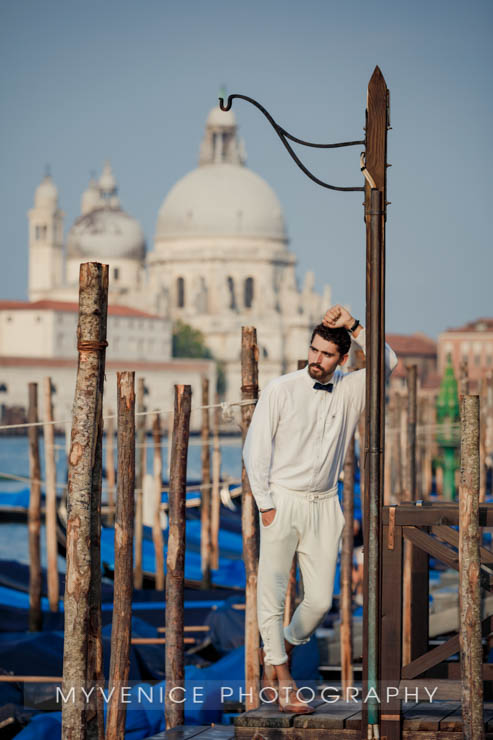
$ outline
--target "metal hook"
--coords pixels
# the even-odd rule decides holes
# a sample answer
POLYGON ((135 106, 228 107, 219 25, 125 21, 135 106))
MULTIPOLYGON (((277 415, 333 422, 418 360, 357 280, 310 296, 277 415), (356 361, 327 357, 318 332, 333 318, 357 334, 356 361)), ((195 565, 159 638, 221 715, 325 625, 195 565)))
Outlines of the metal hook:
POLYGON ((292 148, 286 140, 289 139, 294 142, 302 145, 317 148, 337 148, 349 146, 365 144, 364 140, 357 141, 343 142, 332 144, 319 144, 302 140, 290 134, 274 120, 270 114, 262 105, 252 98, 239 94, 229 95, 225 106, 223 97, 219 97, 219 106, 221 110, 226 112, 230 110, 232 105, 232 101, 236 98, 245 100, 252 104, 260 110, 270 123, 278 135, 289 154, 303 172, 312 180, 319 185, 332 190, 341 191, 355 191, 364 192, 364 187, 341 187, 331 185, 319 179, 305 167, 292 148))

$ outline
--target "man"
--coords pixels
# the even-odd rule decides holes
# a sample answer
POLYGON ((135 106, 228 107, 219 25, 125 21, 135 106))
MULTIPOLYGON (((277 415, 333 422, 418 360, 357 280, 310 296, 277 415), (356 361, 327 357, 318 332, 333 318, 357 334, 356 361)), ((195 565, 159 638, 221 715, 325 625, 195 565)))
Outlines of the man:
MULTIPOLYGON (((299 698, 288 667, 288 657, 294 646, 306 643, 331 606, 335 569, 344 520, 338 497, 337 482, 342 469, 347 448, 365 404, 365 369, 344 375, 339 368, 346 363, 352 339, 365 350, 365 330, 344 307, 337 305, 328 310, 321 324, 314 329, 308 354, 308 366, 304 369, 284 375, 270 382, 263 391, 256 407, 245 443, 243 455, 252 491, 259 509, 261 533, 258 578, 258 622, 264 645, 261 659, 264 664, 263 685, 278 687, 280 710, 308 713, 314 710, 299 698), (289 625, 283 630, 284 603, 291 564, 296 552, 303 579, 304 598, 295 611, 289 625)), ((386 369, 389 374, 398 362, 395 353, 386 345, 386 369)))

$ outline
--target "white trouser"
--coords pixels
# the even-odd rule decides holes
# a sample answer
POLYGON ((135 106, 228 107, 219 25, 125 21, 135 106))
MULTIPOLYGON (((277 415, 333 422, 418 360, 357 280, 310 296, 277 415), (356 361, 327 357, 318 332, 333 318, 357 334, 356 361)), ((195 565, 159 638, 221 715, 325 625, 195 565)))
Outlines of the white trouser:
POLYGON ((337 494, 337 488, 321 493, 298 492, 271 485, 271 491, 276 511, 272 524, 265 526, 260 515, 260 555, 259 559, 257 604, 259 629, 264 643, 265 662, 276 665, 286 662, 287 656, 284 645, 284 638, 294 646, 306 643, 331 606, 336 565, 340 539, 344 525, 344 518, 337 494), (291 565, 296 552, 303 579, 304 598, 295 611, 289 625, 283 629, 284 608, 291 565))

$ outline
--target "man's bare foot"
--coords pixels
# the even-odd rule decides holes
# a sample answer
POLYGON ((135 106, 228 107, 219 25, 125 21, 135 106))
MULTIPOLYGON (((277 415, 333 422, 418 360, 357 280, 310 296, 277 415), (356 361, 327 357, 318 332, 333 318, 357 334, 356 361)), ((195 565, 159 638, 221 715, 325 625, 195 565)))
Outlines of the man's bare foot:
POLYGON ((261 697, 264 702, 269 703, 275 702, 278 696, 278 684, 276 666, 270 664, 265 662, 265 656, 263 648, 259 648, 259 662, 262 667, 262 676, 260 682, 262 694, 261 697))
POLYGON ((279 706, 281 711, 302 714, 309 714, 314 712, 314 709, 298 695, 298 689, 295 682, 292 677, 287 662, 276 666, 277 680, 278 678, 279 706))

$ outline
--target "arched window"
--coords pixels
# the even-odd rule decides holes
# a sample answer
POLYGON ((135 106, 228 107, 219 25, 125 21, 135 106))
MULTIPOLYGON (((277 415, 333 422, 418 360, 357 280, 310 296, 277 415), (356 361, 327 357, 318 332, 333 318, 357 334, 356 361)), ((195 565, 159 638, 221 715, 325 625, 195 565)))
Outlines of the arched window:
POLYGON ((251 308, 253 302, 254 294, 254 281, 252 277, 248 277, 245 281, 244 286, 244 304, 246 308, 251 308))
POLYGON ((177 307, 182 309, 185 305, 185 282, 183 277, 178 277, 176 285, 177 287, 177 307))
POLYGON ((229 276, 228 275, 227 281, 229 292, 230 297, 229 306, 230 309, 236 310, 237 306, 236 302, 235 289, 234 281, 233 277, 229 276))

